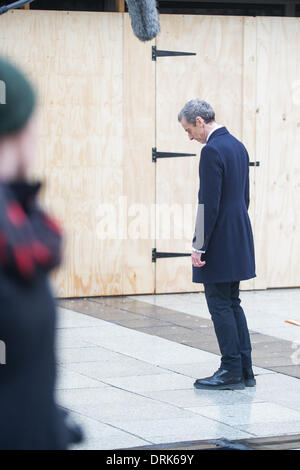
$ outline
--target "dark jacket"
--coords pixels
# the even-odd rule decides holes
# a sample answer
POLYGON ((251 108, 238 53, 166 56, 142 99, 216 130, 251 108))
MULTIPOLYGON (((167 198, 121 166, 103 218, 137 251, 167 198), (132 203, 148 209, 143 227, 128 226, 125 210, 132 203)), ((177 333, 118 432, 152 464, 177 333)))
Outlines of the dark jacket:
POLYGON ((61 234, 57 225, 37 204, 36 197, 41 185, 30 185, 26 183, 5 184, 0 183, 0 340, 5 346, 5 363, 0 365, 0 449, 65 449, 72 440, 80 440, 80 432, 73 436, 73 430, 66 425, 66 414, 54 401, 54 388, 56 372, 54 349, 54 336, 56 311, 52 294, 47 278, 49 271, 60 263, 61 234))
POLYGON ((212 133, 207 143, 202 149, 199 168, 200 186, 198 197, 198 203, 204 205, 204 238, 201 242, 201 246, 197 245, 197 232, 193 242, 193 246, 205 252, 201 258, 207 262, 203 267, 193 267, 193 282, 202 283, 211 283, 240 281, 256 277, 255 270, 255 258, 252 228, 248 213, 249 201, 249 157, 246 149, 242 143, 229 133, 225 126, 212 133))

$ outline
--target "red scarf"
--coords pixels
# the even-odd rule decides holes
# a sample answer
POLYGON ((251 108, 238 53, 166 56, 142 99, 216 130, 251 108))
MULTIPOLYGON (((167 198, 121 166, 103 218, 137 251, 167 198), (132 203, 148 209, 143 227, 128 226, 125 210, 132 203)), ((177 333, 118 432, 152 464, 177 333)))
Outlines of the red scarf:
POLYGON ((9 184, 5 183, 0 183, 0 269, 7 270, 15 275, 24 279, 31 279, 41 270, 47 272, 60 264, 61 260, 61 250, 62 234, 58 224, 41 209, 36 201, 38 192, 42 183, 31 184, 23 182, 9 184))

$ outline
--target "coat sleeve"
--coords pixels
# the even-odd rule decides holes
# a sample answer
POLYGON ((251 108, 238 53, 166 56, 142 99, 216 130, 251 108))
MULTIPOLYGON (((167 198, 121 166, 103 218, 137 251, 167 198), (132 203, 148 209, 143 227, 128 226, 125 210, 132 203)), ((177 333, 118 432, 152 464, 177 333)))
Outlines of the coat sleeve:
POLYGON ((202 149, 199 168, 200 186, 198 197, 198 204, 203 205, 204 217, 204 240, 203 245, 198 249, 205 252, 206 252, 218 217, 223 183, 223 166, 218 152, 212 147, 207 145, 202 149))

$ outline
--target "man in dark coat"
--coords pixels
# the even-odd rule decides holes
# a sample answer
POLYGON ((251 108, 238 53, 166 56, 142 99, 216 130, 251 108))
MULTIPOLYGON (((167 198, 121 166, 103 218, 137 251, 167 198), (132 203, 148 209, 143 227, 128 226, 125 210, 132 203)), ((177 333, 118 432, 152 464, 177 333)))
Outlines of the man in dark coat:
POLYGON ((0 340, 1 344, 0 369, 0 450, 33 450, 66 449, 71 442, 79 442, 81 438, 81 430, 75 425, 71 426, 66 419, 66 412, 57 406, 54 396, 54 386, 56 377, 55 350, 55 331, 56 311, 53 297, 48 281, 48 275, 52 269, 59 265, 61 257, 61 232, 56 223, 40 206, 37 199, 42 183, 29 181, 29 172, 37 141, 35 106, 36 102, 34 90, 29 81, 18 68, 6 60, 0 59, 0 84, 1 88, 0 107, 0 340))
POLYGON ((249 157, 246 149, 242 143, 229 133, 226 127, 216 124, 214 109, 206 102, 199 99, 188 101, 177 118, 191 140, 195 140, 205 145, 201 152, 199 171, 200 185, 198 196, 198 211, 193 246, 192 260, 193 270, 193 283, 203 283, 208 307, 214 326, 221 354, 221 367, 210 377, 196 380, 194 387, 202 389, 241 389, 245 386, 255 386, 255 381, 252 369, 250 338, 246 320, 239 297, 239 281, 256 277, 253 235, 248 213, 249 201, 249 157))

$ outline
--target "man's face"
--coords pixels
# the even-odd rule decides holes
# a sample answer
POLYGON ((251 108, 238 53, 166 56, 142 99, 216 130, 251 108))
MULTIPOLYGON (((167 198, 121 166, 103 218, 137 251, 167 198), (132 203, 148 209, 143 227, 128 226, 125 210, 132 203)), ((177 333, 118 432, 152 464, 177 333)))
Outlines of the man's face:
POLYGON ((187 133, 190 140, 195 140, 203 144, 207 143, 206 142, 206 135, 205 124, 204 120, 200 117, 196 117, 196 123, 195 127, 193 124, 187 122, 184 117, 183 117, 181 121, 181 124, 184 129, 187 133))

